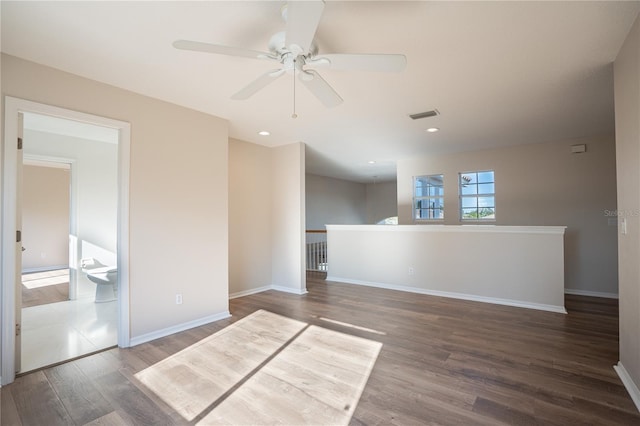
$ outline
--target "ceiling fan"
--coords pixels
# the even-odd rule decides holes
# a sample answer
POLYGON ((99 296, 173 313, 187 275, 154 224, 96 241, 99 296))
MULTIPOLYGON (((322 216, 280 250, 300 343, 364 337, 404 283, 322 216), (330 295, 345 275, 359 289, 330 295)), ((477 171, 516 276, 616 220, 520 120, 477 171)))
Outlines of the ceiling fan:
POLYGON ((236 93, 231 98, 237 100, 247 99, 286 73, 296 74, 300 82, 327 107, 335 107, 344 101, 338 94, 320 75, 314 68, 327 68, 337 70, 356 70, 393 72, 402 71, 406 64, 406 56, 399 54, 318 54, 318 49, 313 40, 321 18, 324 7, 324 0, 291 1, 282 8, 282 16, 286 22, 286 30, 275 34, 271 38, 268 45, 268 53, 241 48, 179 39, 172 44, 178 49, 211 53, 279 62, 282 67, 267 72, 236 93))

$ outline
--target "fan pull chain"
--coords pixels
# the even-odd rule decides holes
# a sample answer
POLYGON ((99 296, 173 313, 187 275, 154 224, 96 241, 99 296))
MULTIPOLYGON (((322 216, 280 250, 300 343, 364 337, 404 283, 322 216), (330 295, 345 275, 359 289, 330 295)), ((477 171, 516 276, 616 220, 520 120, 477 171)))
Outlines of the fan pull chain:
POLYGON ((293 112, 291 117, 294 119, 297 118, 296 109, 296 98, 295 94, 296 90, 296 61, 294 58, 294 65, 293 70, 294 68, 293 77, 293 112))

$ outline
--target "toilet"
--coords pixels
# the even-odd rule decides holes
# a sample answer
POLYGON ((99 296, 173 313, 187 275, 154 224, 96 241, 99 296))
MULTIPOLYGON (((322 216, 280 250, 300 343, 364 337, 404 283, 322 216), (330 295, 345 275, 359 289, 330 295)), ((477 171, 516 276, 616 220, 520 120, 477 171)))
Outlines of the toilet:
POLYGON ((83 259, 81 263, 82 269, 86 274, 88 279, 96 284, 95 302, 100 303, 114 301, 117 299, 117 280, 118 278, 117 267, 113 266, 105 266, 94 259, 83 259))

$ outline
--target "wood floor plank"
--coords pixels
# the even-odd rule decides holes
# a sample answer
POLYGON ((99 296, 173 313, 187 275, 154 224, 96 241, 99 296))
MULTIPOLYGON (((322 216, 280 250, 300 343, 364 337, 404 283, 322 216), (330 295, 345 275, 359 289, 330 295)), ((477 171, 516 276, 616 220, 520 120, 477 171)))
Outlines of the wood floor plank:
POLYGON ((23 285, 22 288, 22 307, 24 308, 46 304, 67 301, 69 300, 69 283, 64 283, 51 285, 30 289, 23 285))
POLYGON ((84 426, 119 426, 128 425, 135 426, 133 422, 128 421, 124 418, 116 411, 114 411, 88 423, 84 424, 84 426))
MULTIPOLYGON (((93 420, 93 424, 190 424, 187 420, 150 388, 136 378, 136 374, 169 358, 261 309, 313 326, 379 342, 382 347, 351 419, 350 425, 574 425, 640 425, 640 414, 612 367, 618 360, 618 313, 616 300, 569 295, 565 298, 568 315, 328 282, 319 275, 307 280, 308 295, 300 296, 271 290, 230 301, 230 318, 127 349, 113 349, 72 363, 107 401, 112 410, 93 420)), ((4 397, 7 390, 15 401, 14 413, 27 425, 46 417, 46 425, 74 420, 55 410, 64 407, 53 390, 58 388, 56 373, 47 370, 26 383, 18 382, 2 388, 3 411, 12 402, 4 397), (26 402, 26 396, 30 391, 40 403, 26 402)), ((322 374, 314 369, 328 357, 344 357, 343 347, 311 356, 307 371, 301 370, 299 375, 314 384, 322 374)), ((285 362, 272 373, 276 381, 261 380, 262 392, 277 392, 284 383, 277 380, 300 369, 285 362)), ((75 391, 70 384, 62 394, 75 391)), ((83 384, 76 391, 87 393, 83 384)), ((243 344, 228 342, 229 348, 243 344)), ((164 398, 174 395, 169 390, 164 398)))
POLYGON ((0 425, 4 425, 21 426, 22 424, 19 414, 12 395, 10 389, 9 391, 5 386, 4 390, 0 387, 0 425))
POLYGON ((36 371, 36 372, 18 378, 8 388, 11 392, 23 426, 58 425, 68 425, 73 424, 73 420, 69 415, 61 401, 49 382, 43 371, 36 371))
POLYGON ((115 410, 111 405, 97 389, 92 381, 86 377, 77 365, 73 363, 65 363, 44 371, 45 374, 70 416, 76 424, 84 424, 90 422, 106 415, 115 410))
POLYGON ((143 393, 134 386, 131 381, 118 372, 114 372, 101 377, 95 381, 96 387, 109 402, 119 414, 129 422, 138 425, 172 425, 176 424, 172 418, 166 415, 163 411, 158 409, 157 405, 143 393))

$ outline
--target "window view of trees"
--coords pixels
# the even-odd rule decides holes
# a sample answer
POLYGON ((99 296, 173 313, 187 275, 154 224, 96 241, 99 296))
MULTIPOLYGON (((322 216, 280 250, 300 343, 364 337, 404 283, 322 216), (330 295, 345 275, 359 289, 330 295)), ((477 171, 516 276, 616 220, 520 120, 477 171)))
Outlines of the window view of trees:
POLYGON ((480 171, 476 172, 459 173, 460 214, 462 220, 495 220, 495 186, 494 171, 480 171))

